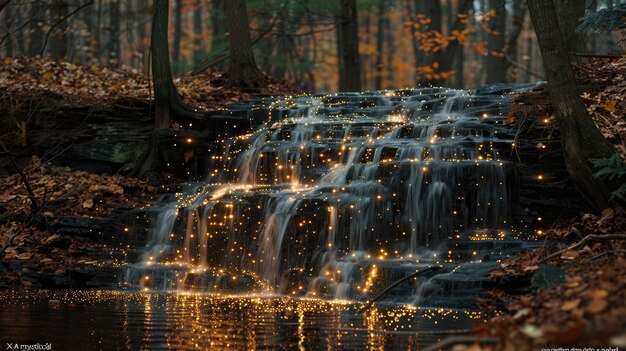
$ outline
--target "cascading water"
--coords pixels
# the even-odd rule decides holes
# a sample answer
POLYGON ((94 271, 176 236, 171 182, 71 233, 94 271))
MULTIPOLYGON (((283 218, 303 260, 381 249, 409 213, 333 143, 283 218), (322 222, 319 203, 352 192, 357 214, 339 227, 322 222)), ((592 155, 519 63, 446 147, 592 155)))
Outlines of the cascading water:
MULTIPOLYGON (((386 284, 432 264, 457 266, 459 259, 470 261, 480 259, 470 241, 500 240, 516 230, 514 208, 516 164, 512 156, 513 130, 506 122, 507 95, 477 95, 466 91, 442 89, 416 89, 410 90, 287 98, 273 103, 274 119, 254 134, 224 140, 223 155, 212 155, 212 169, 206 182, 178 196, 178 200, 159 209, 149 235, 149 241, 139 262, 130 266, 126 276, 128 286, 149 289, 245 290, 345 299, 366 298, 386 284)), ((425 293, 415 288, 410 293, 425 293)))

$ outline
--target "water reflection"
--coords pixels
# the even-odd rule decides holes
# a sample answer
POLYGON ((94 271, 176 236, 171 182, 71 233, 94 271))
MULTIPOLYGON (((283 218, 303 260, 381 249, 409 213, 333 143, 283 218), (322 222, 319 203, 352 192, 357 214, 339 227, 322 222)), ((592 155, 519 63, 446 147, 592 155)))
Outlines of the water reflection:
POLYGON ((401 349, 415 350, 437 341, 451 330, 468 327, 473 320, 482 318, 478 312, 437 309, 421 309, 405 306, 373 307, 362 313, 360 304, 280 297, 252 297, 187 294, 134 294, 114 292, 58 292, 0 292, 0 342, 25 344, 52 343, 52 350, 122 349, 143 350, 194 350, 199 349, 222 350, 275 350, 279 349, 306 350, 366 349, 370 350, 401 349))

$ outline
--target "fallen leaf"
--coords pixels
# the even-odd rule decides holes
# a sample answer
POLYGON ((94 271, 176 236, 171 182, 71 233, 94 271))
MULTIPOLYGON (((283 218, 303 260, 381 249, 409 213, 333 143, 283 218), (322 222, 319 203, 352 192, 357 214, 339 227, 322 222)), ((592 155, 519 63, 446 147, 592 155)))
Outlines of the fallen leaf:
POLYGON ((560 257, 561 259, 565 259, 572 260, 578 258, 580 255, 578 251, 574 250, 568 250, 564 252, 563 252, 560 257))
POLYGON ((521 332, 528 337, 532 339, 535 339, 540 337, 543 336, 543 331, 535 326, 530 324, 527 324, 520 328, 521 332))
POLYGON ((82 207, 85 208, 89 209, 93 207, 94 206, 94 202, 93 199, 87 199, 82 203, 82 207))
POLYGON ((561 306, 561 310, 566 311, 570 311, 578 307, 581 301, 580 299, 576 299, 567 301, 561 306))
POLYGON ((16 257, 21 260, 28 260, 32 257, 32 253, 24 252, 25 253, 18 254, 16 257))
POLYGON ((608 306, 608 302, 604 299, 593 299, 589 304, 586 309, 587 313, 595 314, 601 312, 608 306))
POLYGON ((0 194, 0 203, 8 202, 9 201, 14 199, 18 196, 15 195, 5 194, 0 194))

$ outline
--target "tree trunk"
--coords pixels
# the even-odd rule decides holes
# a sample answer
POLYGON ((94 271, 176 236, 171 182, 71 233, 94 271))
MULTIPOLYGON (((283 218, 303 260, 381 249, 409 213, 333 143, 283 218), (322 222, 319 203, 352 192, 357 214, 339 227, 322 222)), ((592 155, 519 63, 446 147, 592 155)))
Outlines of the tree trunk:
POLYGON ((183 0, 175 0, 175 14, 174 19, 175 21, 174 26, 173 59, 175 66, 179 64, 181 60, 181 51, 182 29, 182 12, 183 0))
POLYGON ((225 33, 223 28, 227 26, 225 22, 226 15, 225 6, 225 0, 212 0, 211 3, 211 12, 210 10, 212 36, 211 39, 211 52, 216 53, 222 51, 225 47, 224 39, 225 33))
POLYGON ((388 17, 385 22, 386 28, 386 41, 388 45, 387 52, 387 60, 386 58, 387 66, 387 79, 389 83, 389 88, 396 88, 395 73, 394 64, 393 60, 395 55, 396 50, 394 38, 394 33, 392 27, 392 22, 388 17))
MULTIPOLYGON (((448 58, 441 61, 439 65, 439 72, 446 72, 451 70, 454 62, 453 58, 457 55, 458 50, 462 50, 463 49, 461 45, 458 41, 452 41, 444 51, 441 56, 448 58)), ((457 14, 467 14, 473 6, 473 0, 460 0, 457 10, 457 14)), ((464 25, 459 17, 457 17, 454 22, 451 26, 449 32, 451 33, 455 30, 463 30, 464 25)), ((439 80, 433 83, 437 84, 441 84, 445 83, 441 80, 439 80)))
POLYGON ((251 43, 247 12, 245 0, 230 0, 225 2, 225 7, 227 16, 229 45, 230 51, 230 62, 226 86, 244 89, 258 90, 268 84, 257 66, 253 54, 251 43))
POLYGON ((505 39, 506 13, 505 0, 489 0, 489 5, 490 9, 495 10, 495 17, 493 17, 489 23, 490 33, 488 33, 487 49, 489 50, 485 63, 487 73, 486 80, 487 84, 503 82, 506 80, 506 59, 504 55, 505 39))
POLYGON ((376 51, 375 74, 375 89, 380 91, 383 87, 383 64, 384 42, 384 31, 386 27, 385 23, 386 1, 384 0, 380 0, 378 10, 377 28, 376 43, 376 51))
POLYGON ((4 50, 5 54, 5 56, 9 57, 13 57, 14 55, 13 49, 14 45, 13 46, 15 39, 13 36, 13 30, 12 27, 14 26, 9 24, 10 23, 9 21, 13 20, 13 12, 11 7, 9 7, 5 10, 4 17, 4 22, 8 24, 7 27, 6 29, 8 37, 7 38, 4 50))
POLYGON ((37 56, 41 51, 41 47, 43 39, 43 34, 44 18, 46 7, 45 3, 41 1, 36 1, 31 4, 30 16, 34 21, 34 27, 29 37, 28 46, 28 56, 37 56))
MULTIPOLYGON (((191 119, 206 117, 204 113, 193 110, 184 104, 173 82, 169 57, 168 38, 169 0, 154 0, 154 9, 151 38, 151 64, 155 110, 154 125, 155 129, 169 128, 176 118, 186 119, 188 121, 191 119)), ((153 134, 153 138, 151 148, 144 161, 133 170, 133 175, 142 176, 156 167, 158 163, 158 155, 156 145, 156 134, 153 134)))
MULTIPOLYGON (((506 64, 507 69, 511 69, 511 61, 519 62, 518 57, 518 43, 520 35, 522 31, 526 13, 526 5, 524 0, 514 0, 513 3, 511 29, 506 39, 505 47, 504 51, 507 59, 506 64)), ((509 71, 508 81, 516 81, 519 75, 517 68, 509 71)))
POLYGON ((61 21, 58 26, 54 29, 50 36, 50 47, 49 52, 53 59, 64 59, 67 53, 67 39, 66 35, 67 25, 67 21, 62 19, 68 16, 68 3, 64 0, 59 0, 50 2, 50 10, 53 17, 53 22, 61 21))
POLYGON ((202 18, 203 0, 196 0, 194 13, 193 14, 194 41, 194 49, 192 63, 194 66, 200 62, 201 60, 203 50, 202 49, 202 39, 203 33, 202 18))
POLYGON ((120 0, 112 0, 110 4, 110 22, 111 26, 110 30, 109 53, 109 63, 113 66, 119 66, 120 62, 120 35, 121 31, 120 20, 120 0))
MULTIPOLYGON (((431 21, 425 30, 439 32, 443 37, 442 26, 442 11, 440 1, 418 1, 419 3, 417 9, 418 11, 431 21)), ((444 57, 441 50, 434 52, 422 52, 423 57, 420 66, 432 66, 436 63, 438 67, 445 66, 452 67, 454 58, 455 55, 445 57, 445 61, 450 61, 445 64, 443 63, 444 57)), ((441 85, 444 81, 440 79, 429 79, 423 78, 418 80, 418 85, 423 85, 427 86, 432 85, 441 85)), ((435 72, 439 72, 439 69, 434 69, 435 72)))
MULTIPOLYGON (((574 52, 581 53, 585 51, 585 44, 582 33, 577 32, 578 21, 585 13, 586 5, 586 1, 580 0, 552 0, 556 11, 556 15, 555 19, 558 19, 558 25, 561 30, 561 34, 567 50, 569 52, 574 52)), ((576 57, 572 56, 572 60, 576 57)))
POLYGON ((588 160, 598 158, 605 158, 611 156, 614 152, 612 146, 606 141, 589 116, 585 106, 577 93, 575 76, 570 64, 565 43, 557 21, 557 14, 553 0, 528 0, 528 6, 539 44, 549 85, 549 91, 553 107, 558 117, 558 121, 562 135, 564 157, 568 173, 579 189, 598 210, 608 207, 610 195, 606 185, 601 181, 592 177, 593 172, 588 160))
POLYGON ((341 27, 341 35, 340 40, 343 47, 342 58, 343 71, 345 72, 345 80, 343 86, 338 87, 340 91, 361 91, 360 62, 358 39, 358 28, 356 0, 340 0, 341 7, 339 21, 340 19, 339 27, 341 27))
POLYGON ((177 93, 173 84, 169 55, 168 40, 168 20, 169 0, 154 0, 154 14, 152 30, 151 53, 152 76, 154 83, 155 115, 155 128, 167 128, 171 125, 170 104, 170 93, 177 93))

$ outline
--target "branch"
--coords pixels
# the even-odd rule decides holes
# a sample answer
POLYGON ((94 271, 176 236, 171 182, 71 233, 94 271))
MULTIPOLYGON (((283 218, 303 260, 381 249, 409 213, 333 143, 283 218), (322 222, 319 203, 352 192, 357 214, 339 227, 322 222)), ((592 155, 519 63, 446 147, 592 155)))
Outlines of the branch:
POLYGON ((463 344, 469 345, 472 344, 483 344, 496 345, 498 342, 498 340, 494 338, 479 336, 469 336, 450 336, 424 349, 423 351, 436 351, 447 348, 454 345, 463 344))
POLYGON ((543 263, 553 258, 558 256, 564 252, 578 248, 590 241, 617 240, 626 240, 626 234, 589 234, 582 239, 578 242, 566 248, 554 253, 539 261, 538 263, 543 263))
POLYGON ((35 213, 40 209, 37 202, 35 195, 33 192, 28 179, 22 171, 15 160, 13 156, 2 141, 0 141, 0 146, 9 159, 11 163, 14 167, 20 176, 28 194, 28 196, 31 202, 31 215, 35 213))
MULTIPOLYGON (((229 59, 230 57, 230 53, 228 49, 215 54, 206 60, 200 63, 195 67, 188 71, 183 73, 183 75, 197 75, 216 65, 229 59)), ((251 40, 251 45, 255 45, 259 41, 268 34, 272 32, 273 29, 276 25, 276 17, 273 20, 263 32, 259 33, 256 37, 251 40)), ((280 11, 284 8, 287 3, 284 4, 280 11)))
POLYGON ((90 1, 78 7, 74 10, 65 16, 61 18, 55 23, 52 25, 46 34, 43 44, 43 46, 40 55, 41 56, 43 57, 47 44, 49 37, 54 29, 60 24, 76 13, 90 5, 94 3, 94 0, 90 0, 90 1))
POLYGON ((585 54, 581 53, 569 52, 570 55, 581 57, 590 58, 602 58, 615 59, 619 59, 625 57, 624 55, 614 55, 590 54, 585 54))
POLYGON ((529 74, 538 78, 542 80, 546 80, 545 76, 542 75, 531 70, 526 67, 522 66, 522 65, 515 61, 507 55, 506 54, 506 59, 509 63, 515 67, 520 69, 529 74))
POLYGON ((377 295, 371 300, 366 303, 361 309, 362 310, 367 309, 373 305, 373 303, 377 301, 385 295, 391 290, 403 282, 415 277, 431 272, 439 270, 443 267, 440 266, 432 266, 411 274, 398 280, 385 289, 377 295))
POLYGON ((4 8, 5 6, 9 4, 11 0, 0 0, 0 13, 4 8))
POLYGON ((609 250, 596 255, 586 260, 585 261, 585 262, 589 262, 604 256, 613 254, 626 253, 626 250, 609 250))

